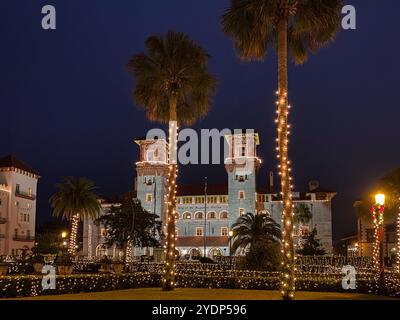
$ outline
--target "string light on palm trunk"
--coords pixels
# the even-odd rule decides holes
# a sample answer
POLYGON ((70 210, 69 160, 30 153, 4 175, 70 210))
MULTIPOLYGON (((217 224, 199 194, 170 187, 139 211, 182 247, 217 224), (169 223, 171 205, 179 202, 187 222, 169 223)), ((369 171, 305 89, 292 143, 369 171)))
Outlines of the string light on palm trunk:
MULTIPOLYGON (((396 263, 397 261, 396 269, 399 274, 400 272, 400 206, 398 210, 397 223, 397 253, 396 258, 397 256, 396 263)), ((400 201, 400 198, 399 199, 400 201)))
POLYGON ((176 208, 176 196, 177 192, 176 185, 177 174, 178 172, 176 163, 177 143, 178 136, 177 135, 178 127, 176 121, 171 121, 169 131, 169 155, 170 153, 169 162, 168 185, 167 212, 166 248, 166 263, 162 273, 162 282, 163 290, 173 290, 175 285, 175 262, 176 256, 175 251, 176 233, 175 224, 176 208))
POLYGON ((276 93, 278 97, 276 102, 277 108, 276 112, 277 116, 275 122, 278 126, 277 131, 278 135, 277 142, 277 157, 280 163, 278 167, 281 178, 281 186, 282 190, 281 194, 282 198, 281 202, 283 207, 281 223, 282 221, 282 249, 281 251, 283 256, 282 267, 281 293, 284 299, 293 299, 295 291, 294 263, 295 259, 294 255, 293 236, 293 225, 294 207, 292 203, 292 192, 293 186, 291 183, 292 179, 290 175, 291 169, 287 153, 289 141, 288 137, 290 126, 288 123, 287 119, 290 107, 287 100, 287 91, 278 90, 276 93))
POLYGON ((75 255, 77 246, 77 239, 79 223, 79 214, 75 214, 72 218, 71 229, 71 235, 70 235, 68 251, 71 255, 75 255))

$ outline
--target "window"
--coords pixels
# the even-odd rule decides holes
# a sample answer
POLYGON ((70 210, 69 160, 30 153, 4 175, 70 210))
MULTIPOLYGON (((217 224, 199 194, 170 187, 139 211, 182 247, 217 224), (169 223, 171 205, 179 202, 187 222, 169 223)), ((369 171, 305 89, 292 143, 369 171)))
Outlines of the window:
POLYGON ((182 202, 181 197, 177 197, 177 204, 181 204, 182 202))
POLYGON ((221 230, 221 236, 228 236, 228 228, 226 227, 222 227, 221 230))
POLYGON ((209 212, 207 216, 208 219, 213 220, 211 219, 216 219, 216 213, 214 212, 209 212))
POLYGON ((227 219, 228 217, 228 212, 224 211, 220 213, 220 219, 227 219))
POLYGON ((28 209, 31 209, 32 208, 32 204, 30 203, 28 203, 27 206, 28 209))
POLYGON ((146 194, 146 202, 152 202, 153 200, 153 195, 151 193, 147 193, 149 194, 146 194))
POLYGON ((207 199, 207 203, 217 203, 217 201, 218 197, 216 196, 208 196, 207 199))
POLYGON ((27 238, 30 239, 31 235, 31 231, 29 230, 27 230, 27 238))
POLYGON ((192 204, 193 203, 192 198, 193 197, 183 197, 183 204, 192 204))
POLYGON ((183 219, 187 220, 190 219, 191 219, 191 213, 187 212, 186 211, 183 215, 183 219))
POLYGON ((204 196, 197 196, 199 197, 195 197, 195 204, 204 204, 205 201, 204 196))
POLYGON ((238 194, 238 199, 243 200, 245 199, 245 191, 239 191, 238 194))
POLYGON ((179 220, 180 218, 179 213, 176 213, 175 216, 175 220, 179 220))
POLYGON ((241 149, 241 156, 244 157, 246 156, 246 148, 244 145, 241 149))
POLYGON ((224 204, 228 203, 228 196, 220 196, 219 199, 220 204, 221 203, 226 203, 224 204))
POLYGON ((32 194, 32 188, 29 188, 28 190, 28 194, 31 198, 32 194))
POLYGON ((31 215, 27 214, 27 222, 30 222, 30 216, 31 215))
POLYGON ((101 228, 100 232, 102 237, 106 237, 108 233, 106 229, 105 228, 101 228))
POLYGON ((27 220, 27 216, 25 213, 23 216, 23 221, 26 222, 27 220))
POLYGON ((243 208, 239 208, 239 215, 241 216, 245 214, 245 209, 243 208))
POLYGON ((203 236, 203 228, 201 227, 196 227, 196 236, 203 236))
POLYGON ((16 193, 20 193, 20 184, 16 184, 16 193))
POLYGON ((202 220, 204 218, 203 213, 204 212, 197 212, 195 215, 195 219, 200 220, 202 220))

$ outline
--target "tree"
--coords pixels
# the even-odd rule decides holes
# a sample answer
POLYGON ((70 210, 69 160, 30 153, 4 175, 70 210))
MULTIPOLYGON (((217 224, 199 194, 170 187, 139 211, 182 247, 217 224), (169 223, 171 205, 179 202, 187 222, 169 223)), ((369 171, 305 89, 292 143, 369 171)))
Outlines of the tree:
POLYGON ((281 260, 282 258, 280 244, 270 242, 266 243, 258 242, 251 246, 246 255, 244 261, 244 269, 249 270, 268 271, 272 272, 280 270, 281 260))
POLYGON ((69 241, 68 252, 72 255, 76 255, 76 248, 79 223, 81 219, 91 218, 94 219, 98 216, 101 206, 97 195, 95 192, 95 184, 91 181, 85 178, 79 178, 69 177, 64 179, 63 183, 57 185, 56 187, 58 190, 50 199, 51 208, 54 216, 63 218, 71 222, 71 231, 69 241))
POLYGON ((280 243, 281 237, 281 230, 279 224, 266 214, 259 214, 255 215, 252 213, 246 213, 238 218, 236 222, 232 226, 233 235, 232 252, 235 253, 239 248, 243 249, 250 248, 254 245, 259 243, 263 244, 270 243, 280 243))
POLYGON ((32 251, 36 254, 57 254, 63 247, 63 240, 61 235, 66 229, 68 227, 65 221, 60 221, 54 220, 56 221, 51 221, 45 222, 39 226, 36 232, 35 239, 35 245, 32 251))
POLYGON ((151 121, 169 122, 169 175, 168 182, 169 186, 167 212, 167 247, 166 264, 162 279, 163 290, 169 291, 174 289, 175 239, 176 183, 177 173, 176 153, 178 124, 183 123, 189 125, 207 114, 211 104, 212 97, 216 88, 216 79, 207 70, 208 55, 202 48, 183 33, 170 31, 165 35, 149 37, 145 43, 148 52, 134 55, 126 66, 136 79, 136 84, 133 94, 135 103, 145 109, 148 117, 151 121))
POLYGON ((299 250, 297 250, 297 253, 301 255, 308 256, 323 255, 327 252, 323 249, 320 243, 320 240, 316 238, 317 234, 317 230, 315 227, 308 235, 304 236, 303 237, 304 242, 299 250))
POLYGON ((98 225, 102 225, 107 231, 105 243, 108 247, 115 245, 124 252, 124 262, 126 262, 126 253, 128 244, 137 247, 158 247, 160 244, 158 239, 161 237, 161 222, 156 220, 158 216, 145 210, 142 206, 140 201, 135 197, 133 193, 127 193, 121 197, 118 205, 113 205, 108 213, 99 217, 94 221, 98 225))
POLYGON ((312 214, 310 209, 309 206, 303 203, 301 203, 297 205, 296 204, 294 212, 295 214, 293 219, 295 224, 308 224, 309 222, 312 218, 312 214))
POLYGON ((281 191, 283 199, 283 215, 284 225, 283 240, 284 260, 282 278, 283 287, 282 291, 284 299, 294 299, 295 289, 293 231, 293 222, 292 216, 293 208, 290 172, 290 163, 288 155, 288 141, 289 129, 288 116, 289 112, 288 97, 287 62, 288 51, 296 64, 303 64, 307 59, 310 52, 316 52, 334 39, 340 25, 340 17, 342 6, 342 0, 231 0, 230 8, 225 12, 222 18, 223 31, 232 38, 241 58, 245 60, 263 60, 268 49, 276 48, 278 57, 278 79, 277 104, 278 156, 280 164, 281 184, 281 191))
POLYGON ((400 168, 396 168, 398 169, 393 170, 387 174, 381 179, 380 183, 384 192, 387 196, 387 205, 392 215, 397 216, 396 222, 397 228, 397 245, 396 266, 397 272, 400 272, 400 168), (397 210, 397 214, 395 213, 397 210))

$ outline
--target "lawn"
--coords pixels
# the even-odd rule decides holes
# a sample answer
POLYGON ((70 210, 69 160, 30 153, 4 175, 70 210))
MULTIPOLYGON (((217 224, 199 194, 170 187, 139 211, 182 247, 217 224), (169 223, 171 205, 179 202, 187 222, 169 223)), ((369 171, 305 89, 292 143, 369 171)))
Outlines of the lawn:
MULTIPOLYGON (((253 290, 221 289, 210 289, 178 288, 171 292, 164 292, 159 288, 142 288, 140 289, 135 289, 114 291, 74 294, 47 296, 42 296, 27 298, 21 298, 17 300, 281 300, 280 293, 277 291, 253 290)), ((339 293, 317 292, 297 292, 296 299, 299 300, 398 300, 394 298, 371 295, 352 293, 339 293)))

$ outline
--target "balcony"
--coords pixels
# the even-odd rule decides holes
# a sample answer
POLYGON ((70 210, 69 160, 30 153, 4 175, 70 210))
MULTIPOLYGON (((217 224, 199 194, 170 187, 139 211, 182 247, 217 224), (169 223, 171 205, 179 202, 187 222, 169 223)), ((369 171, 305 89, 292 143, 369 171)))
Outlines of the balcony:
POLYGON ((7 221, 7 219, 2 217, 0 217, 0 224, 5 224, 7 221))
POLYGON ((36 239, 35 238, 31 236, 18 235, 14 235, 13 240, 15 241, 32 242, 36 239))
POLYGON ((32 194, 30 194, 16 190, 15 192, 15 196, 21 198, 31 200, 33 201, 36 200, 36 196, 32 194))

